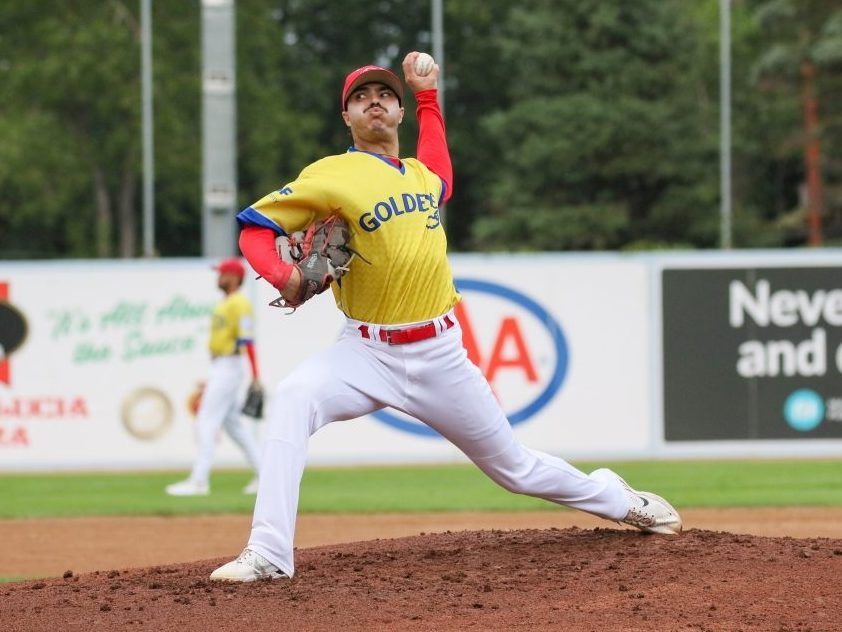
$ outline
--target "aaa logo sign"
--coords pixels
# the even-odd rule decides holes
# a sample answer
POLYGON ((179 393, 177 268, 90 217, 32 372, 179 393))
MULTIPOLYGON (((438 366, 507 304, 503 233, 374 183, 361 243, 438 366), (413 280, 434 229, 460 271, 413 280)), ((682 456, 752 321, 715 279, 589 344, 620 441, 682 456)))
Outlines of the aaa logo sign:
MULTIPOLYGON (((456 285, 463 299, 456 307, 456 314, 463 332, 463 342, 470 360, 481 369, 513 426, 528 420, 546 405, 557 393, 566 375, 568 362, 567 344, 561 329, 553 317, 539 304, 525 295, 498 284, 472 279, 456 279, 456 285)), ((377 412, 373 416, 380 421, 405 432, 424 436, 439 437, 436 432, 406 415, 388 409, 377 412)))

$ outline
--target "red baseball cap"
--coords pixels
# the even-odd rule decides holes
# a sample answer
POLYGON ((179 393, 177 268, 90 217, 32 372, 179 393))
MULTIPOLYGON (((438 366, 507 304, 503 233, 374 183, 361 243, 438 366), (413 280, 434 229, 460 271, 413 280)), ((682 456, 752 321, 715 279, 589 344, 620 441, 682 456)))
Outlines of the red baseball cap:
POLYGON ((214 267, 220 274, 227 273, 233 274, 241 279, 245 276, 245 269, 239 258, 230 258, 224 260, 214 267))
POLYGON ((342 93, 342 111, 346 110, 347 101, 351 93, 358 87, 366 83, 377 82, 384 84, 393 90, 402 104, 403 97, 403 86, 401 80, 396 74, 389 70, 375 65, 367 65, 353 71, 346 76, 342 93))

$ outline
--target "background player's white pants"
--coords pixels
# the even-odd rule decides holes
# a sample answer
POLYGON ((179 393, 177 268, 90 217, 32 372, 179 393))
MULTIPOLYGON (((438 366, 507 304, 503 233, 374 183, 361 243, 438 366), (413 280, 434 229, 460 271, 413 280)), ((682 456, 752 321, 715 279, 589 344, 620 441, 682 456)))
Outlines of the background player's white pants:
MULTIPOLYGON (((458 324, 436 337, 416 343, 394 346, 360 337, 359 322, 349 320, 340 340, 333 347, 309 359, 279 384, 269 406, 261 461, 260 480, 248 548, 258 552, 290 576, 294 572, 293 541, 300 482, 305 465, 309 436, 331 421, 352 419, 389 406, 407 413, 429 425, 464 452, 487 475, 509 491, 543 498, 614 520, 624 519, 629 507, 619 483, 595 480, 561 459, 523 446, 517 441, 507 419, 480 370, 467 359, 458 324)), ((377 338, 376 325, 371 332, 377 338)))
POLYGON ((217 438, 220 428, 224 428, 226 432, 242 450, 251 466, 257 471, 259 462, 257 443, 252 431, 242 423, 240 411, 239 391, 245 372, 242 356, 236 355, 216 358, 212 360, 197 416, 198 453, 190 477, 193 482, 200 484, 208 483, 217 438))

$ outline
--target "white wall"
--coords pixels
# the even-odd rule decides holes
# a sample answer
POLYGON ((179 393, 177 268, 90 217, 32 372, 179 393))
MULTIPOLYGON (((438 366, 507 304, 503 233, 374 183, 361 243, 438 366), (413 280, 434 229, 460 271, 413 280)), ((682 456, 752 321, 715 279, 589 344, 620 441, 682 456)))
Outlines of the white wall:
MULTIPOLYGON (((0 472, 17 470, 188 467, 194 453, 194 423, 186 408, 186 399, 207 368, 208 311, 221 296, 208 260, 172 260, 148 261, 0 262, 0 289, 5 285, 7 310, 22 313, 29 327, 25 342, 5 360, 9 383, 0 382, 0 472)), ((841 442, 707 442, 677 445, 663 441, 661 403, 660 270, 667 266, 842 265, 842 254, 836 252, 798 253, 768 251, 762 253, 639 255, 453 255, 453 271, 463 295, 462 312, 475 336, 474 352, 508 414, 514 417, 517 436, 529 446, 571 459, 839 453, 841 442)), ((311 442, 310 463, 450 462, 462 456, 444 440, 423 434, 417 422, 389 414, 330 425, 311 442)), ((255 301, 259 357, 264 383, 270 388, 292 370, 298 360, 333 343, 343 320, 329 295, 323 295, 291 315, 267 305, 275 294, 265 283, 249 281, 245 290, 255 301)), ((227 439, 219 442, 218 465, 244 465, 244 461, 227 439)))

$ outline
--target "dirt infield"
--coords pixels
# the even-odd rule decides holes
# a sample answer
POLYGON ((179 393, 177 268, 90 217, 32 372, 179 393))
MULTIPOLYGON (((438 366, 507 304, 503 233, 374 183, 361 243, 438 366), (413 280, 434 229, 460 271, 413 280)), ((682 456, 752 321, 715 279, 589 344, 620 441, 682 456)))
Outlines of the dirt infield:
POLYGON ((692 529, 679 537, 646 536, 627 529, 555 529, 466 531, 308 548, 298 552, 298 571, 294 579, 245 585, 209 583, 208 573, 228 557, 193 563, 79 575, 68 572, 61 578, 0 585, 0 621, 4 630, 198 630, 504 630, 528 628, 532 630, 839 630, 842 620, 842 539, 777 537, 773 538, 692 529))
MULTIPOLYGON (((40 578, 59 577, 68 569, 78 573, 178 563, 235 555, 242 549, 249 531, 250 515, 219 515, 186 517, 115 517, 17 520, 0 520, 0 577, 40 578)), ((502 529, 596 528, 613 525, 583 512, 557 511, 498 513, 388 514, 347 515, 303 514, 298 517, 295 545, 300 548, 447 531, 502 529)), ((685 527, 742 534, 773 536, 842 538, 842 508, 766 508, 762 509, 687 509, 682 511, 685 527)))
POLYGON ((297 528, 298 572, 293 580, 248 586, 220 585, 207 581, 210 570, 242 549, 251 520, 248 515, 187 517, 93 518, 0 521, 0 576, 53 577, 0 584, 0 630, 278 630, 504 630, 522 628, 565 630, 842 630, 842 508, 769 509, 690 509, 682 512, 688 531, 679 538, 644 536, 580 512, 341 515, 301 515, 297 528))

